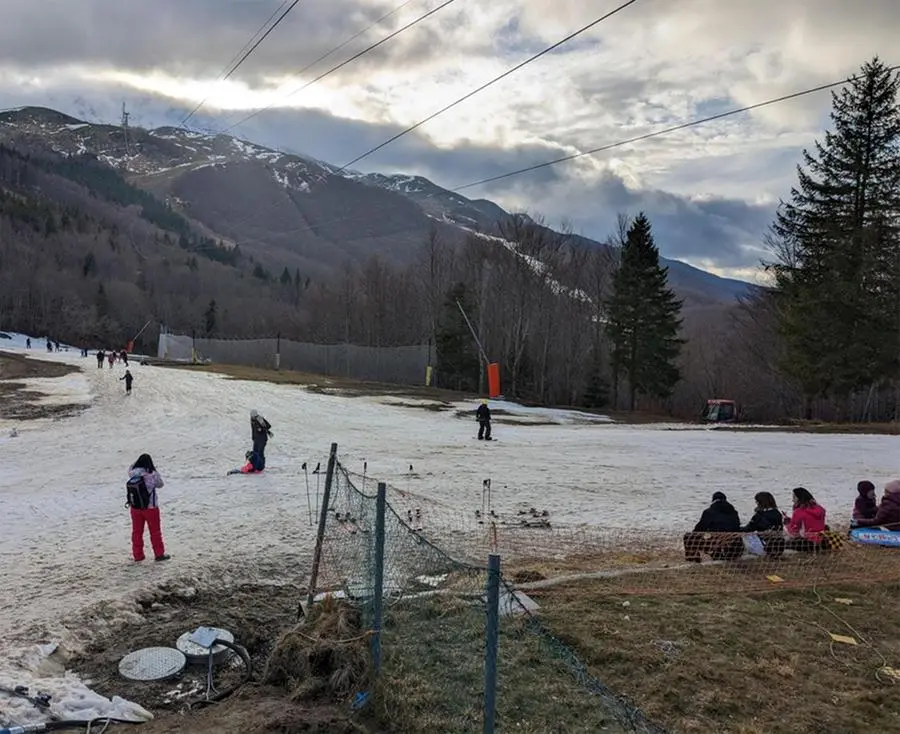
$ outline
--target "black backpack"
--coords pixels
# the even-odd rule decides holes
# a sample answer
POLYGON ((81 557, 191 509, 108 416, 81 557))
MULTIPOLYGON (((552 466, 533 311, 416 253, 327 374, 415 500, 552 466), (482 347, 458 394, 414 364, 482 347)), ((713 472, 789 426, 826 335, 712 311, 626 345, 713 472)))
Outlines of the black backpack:
POLYGON ((126 506, 136 509, 146 509, 150 507, 150 492, 148 489, 143 475, 138 475, 129 479, 126 484, 126 506))

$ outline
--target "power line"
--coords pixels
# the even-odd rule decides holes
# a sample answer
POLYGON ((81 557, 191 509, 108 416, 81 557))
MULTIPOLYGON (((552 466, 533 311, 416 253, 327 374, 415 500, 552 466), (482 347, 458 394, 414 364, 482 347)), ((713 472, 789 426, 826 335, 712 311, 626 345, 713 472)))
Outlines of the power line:
MULTIPOLYGON (((821 85, 709 116, 689 121, 648 133, 620 140, 588 150, 465 184, 451 189, 443 189, 444 192, 457 193, 463 190, 491 182, 508 178, 620 147, 669 134, 722 119, 806 96, 838 87, 859 79, 861 75, 855 75, 841 80, 821 85)), ((337 218, 311 225, 270 233, 274 236, 288 235, 296 232, 311 231, 327 225, 363 219, 371 219, 371 214, 337 218)), ((409 200, 421 202, 441 195, 442 191, 424 196, 418 200, 409 200)), ((245 238, 235 242, 239 244, 263 241, 257 238, 245 238)), ((890 72, 900 70, 900 64, 887 68, 890 72)))
MULTIPOLYGON (((355 40, 369 31, 416 0, 406 0, 380 17, 363 29, 359 31, 338 45, 321 55, 294 74, 299 77, 324 60, 344 48, 355 40)), ((273 103, 253 114, 258 114, 274 107, 273 103)), ((226 131, 241 124, 249 117, 224 130, 226 131)), ((288 94, 287 98, 297 93, 302 90, 300 88, 288 94)))
MULTIPOLYGON (((257 30, 237 53, 231 58, 216 78, 216 83, 222 80, 227 72, 239 57, 243 54, 259 35, 291 0, 283 0, 281 6, 275 10, 257 30)), ((208 100, 210 95, 207 95, 204 99, 179 122, 179 127, 183 127, 186 123, 208 100)))
POLYGON ((639 0, 628 0, 616 8, 513 67, 446 106, 400 132, 378 145, 353 159, 339 168, 338 172, 345 170, 350 166, 365 158, 454 107, 470 98, 529 64, 554 50, 632 5, 639 0))
MULTIPOLYGON (((293 0, 290 6, 285 10, 281 14, 259 39, 254 42, 250 48, 241 55, 239 59, 222 78, 222 81, 226 80, 232 76, 237 70, 282 21, 286 18, 289 13, 299 4, 300 0, 293 0)), ((182 127, 189 118, 204 104, 202 102, 181 124, 182 127)))
MULTIPOLYGON (((629 138, 574 154, 462 185, 450 190, 457 192, 480 185, 508 178, 602 152, 637 142, 661 136, 739 114, 773 105, 837 87, 861 78, 857 75, 840 81, 825 84, 772 99, 683 123, 656 131, 629 138)), ((889 67, 888 71, 900 70, 900 65, 889 67)))

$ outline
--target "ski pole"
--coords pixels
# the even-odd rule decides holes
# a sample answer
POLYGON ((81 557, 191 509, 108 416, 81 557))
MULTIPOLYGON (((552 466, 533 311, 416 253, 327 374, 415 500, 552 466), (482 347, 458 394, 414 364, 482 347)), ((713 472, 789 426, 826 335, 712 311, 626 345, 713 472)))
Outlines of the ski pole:
POLYGON ((312 509, 309 479, 307 464, 305 461, 302 466, 305 476, 307 499, 308 507, 309 525, 312 526, 313 524, 313 513, 312 509))
POLYGON ((319 513, 319 499, 320 473, 320 469, 321 463, 319 462, 316 467, 313 473, 316 475, 316 486, 315 507, 317 516, 319 513))
POLYGON ((367 470, 367 462, 368 461, 364 460, 363 472, 362 483, 362 492, 365 493, 366 478, 367 470))

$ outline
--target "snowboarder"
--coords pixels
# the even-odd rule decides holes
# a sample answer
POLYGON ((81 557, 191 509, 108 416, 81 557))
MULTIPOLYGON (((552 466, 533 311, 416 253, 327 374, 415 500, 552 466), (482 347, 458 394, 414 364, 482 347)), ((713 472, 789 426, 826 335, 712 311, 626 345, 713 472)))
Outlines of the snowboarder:
POLYGON ((258 454, 264 463, 265 459, 265 450, 268 439, 274 435, 271 431, 271 425, 267 420, 254 409, 250 411, 251 425, 251 430, 253 445, 252 451, 258 454))
POLYGON ((105 357, 105 353, 102 349, 98 351, 96 356, 97 360, 98 368, 102 369, 105 357))
POLYGON ((157 498, 157 489, 163 487, 164 483, 149 454, 142 454, 129 469, 129 479, 126 485, 127 500, 132 520, 132 551, 135 562, 140 562, 144 560, 143 534, 145 525, 149 526, 150 541, 156 561, 165 561, 171 557, 166 554, 161 531, 160 515, 157 498))
POLYGON ((491 441, 491 412, 488 404, 488 400, 484 399, 476 411, 476 419, 479 425, 478 440, 484 440, 491 441))
POLYGON ((119 379, 125 381, 126 394, 130 395, 132 390, 132 383, 134 378, 130 372, 130 370, 126 369, 125 375, 119 379))

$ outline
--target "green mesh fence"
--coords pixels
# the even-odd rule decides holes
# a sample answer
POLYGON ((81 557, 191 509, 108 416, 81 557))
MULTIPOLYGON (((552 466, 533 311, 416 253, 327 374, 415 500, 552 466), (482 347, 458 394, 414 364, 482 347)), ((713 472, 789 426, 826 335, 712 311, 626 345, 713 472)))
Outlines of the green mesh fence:
MULTIPOLYGON (((487 568, 457 561, 418 531, 414 508, 397 510, 388 502, 385 515, 384 570, 383 580, 382 667, 371 695, 373 713, 387 730, 410 732, 477 732, 483 728, 487 568)), ((528 600, 504 581, 501 586, 496 731, 539 732, 662 732, 636 709, 593 677, 571 649, 547 632, 526 606, 528 600)), ((363 628, 372 628, 375 581, 376 484, 369 482, 370 495, 359 490, 339 461, 334 470, 326 516, 316 591, 341 596, 360 608, 363 628)))

